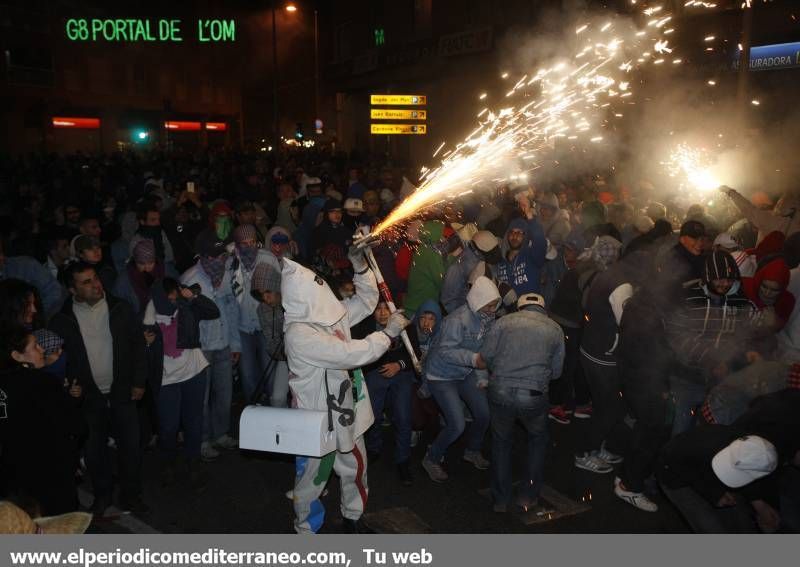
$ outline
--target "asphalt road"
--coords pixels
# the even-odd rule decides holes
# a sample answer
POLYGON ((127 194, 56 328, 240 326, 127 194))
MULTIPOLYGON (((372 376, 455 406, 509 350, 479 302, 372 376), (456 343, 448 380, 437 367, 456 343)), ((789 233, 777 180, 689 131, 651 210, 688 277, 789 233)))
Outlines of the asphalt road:
MULTIPOLYGON (((572 464, 571 439, 591 424, 591 420, 575 420, 568 426, 551 423, 551 440, 544 480, 562 506, 555 507, 570 514, 563 517, 558 511, 555 519, 530 523, 530 516, 494 513, 485 491, 489 484, 489 471, 479 471, 459 459, 464 447, 459 443, 451 448, 446 462, 451 479, 443 485, 431 482, 420 465, 428 440, 424 439, 413 451, 411 467, 416 479, 412 487, 404 487, 398 482, 392 459, 393 445, 391 428, 384 428, 384 451, 379 461, 371 464, 368 471, 370 493, 367 510, 370 522, 378 531, 392 533, 684 533, 689 529, 672 506, 660 494, 654 497, 660 508, 656 513, 642 512, 619 500, 613 493, 613 473, 600 475, 576 469, 572 464)), ((144 499, 151 509, 133 520, 144 522, 139 524, 129 518, 95 521, 92 532, 135 532, 145 525, 164 533, 292 533, 292 507, 284 492, 292 488, 294 469, 292 458, 281 455, 225 450, 216 462, 202 464, 208 487, 201 493, 192 490, 186 478, 165 489, 160 482, 157 451, 148 451, 144 460, 144 499)), ((324 532, 339 532, 338 479, 332 476, 328 495, 322 499, 328 511, 324 532)), ((523 432, 520 427, 515 445, 515 479, 521 474, 525 445, 523 432)), ((488 434, 484 454, 490 456, 488 434)))

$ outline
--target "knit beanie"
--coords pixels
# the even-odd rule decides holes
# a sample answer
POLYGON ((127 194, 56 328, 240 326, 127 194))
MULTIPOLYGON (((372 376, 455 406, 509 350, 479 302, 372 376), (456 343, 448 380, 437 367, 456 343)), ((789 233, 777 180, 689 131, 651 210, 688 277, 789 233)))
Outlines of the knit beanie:
POLYGON ((148 239, 143 239, 137 243, 133 250, 132 256, 136 264, 144 264, 156 261, 156 253, 155 246, 152 240, 148 239))
POLYGON ((233 238, 236 244, 240 244, 245 241, 257 239, 257 232, 254 226, 250 224, 243 224, 235 228, 233 232, 233 238))
POLYGON ((256 265, 255 269, 252 276, 251 285, 251 289, 258 292, 262 292, 266 291, 273 292, 279 292, 281 287, 281 274, 270 265, 266 263, 261 263, 256 265))

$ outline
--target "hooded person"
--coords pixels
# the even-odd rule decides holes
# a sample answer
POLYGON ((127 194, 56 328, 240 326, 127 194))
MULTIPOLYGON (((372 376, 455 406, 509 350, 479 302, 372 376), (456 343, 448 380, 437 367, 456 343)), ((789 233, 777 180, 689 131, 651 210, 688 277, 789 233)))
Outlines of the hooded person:
POLYGON ((517 218, 511 221, 502 244, 503 259, 497 264, 496 271, 498 283, 504 283, 512 287, 518 297, 528 293, 541 293, 541 271, 545 263, 548 244, 541 225, 534 216, 532 208, 527 211, 528 219, 517 218))
POLYGON ((685 298, 682 306, 665 314, 665 332, 671 348, 675 354, 675 360, 670 377, 670 386, 675 405, 675 417, 672 430, 673 436, 689 429, 694 421, 695 408, 703 402, 710 379, 726 374, 730 364, 741 359, 746 350, 750 350, 753 334, 752 321, 755 309, 753 305, 741 291, 741 280, 736 263, 731 254, 717 249, 706 257, 702 278, 694 285, 685 287, 683 291, 685 298))
POLYGON ((165 264, 157 258, 155 247, 152 240, 142 239, 134 247, 131 259, 116 279, 112 294, 127 301, 133 308, 136 313, 141 314, 145 309, 150 298, 152 284, 166 275, 173 275, 171 271, 167 273, 165 264))
POLYGON ((479 351, 494 322, 496 311, 500 303, 500 294, 494 282, 483 275, 476 279, 467 296, 467 303, 445 317, 440 332, 427 354, 425 365, 425 376, 431 393, 441 409, 446 424, 431 445, 423 461, 423 467, 434 482, 444 482, 449 478, 442 465, 447 449, 460 437, 466 427, 462 400, 466 403, 473 417, 462 458, 480 470, 486 470, 490 464, 481 454, 482 442, 489 425, 489 409, 485 391, 487 380, 486 366, 480 358, 479 351))
POLYGON ((538 209, 539 215, 538 219, 542 226, 545 236, 552 245, 560 247, 571 231, 570 221, 568 212, 560 208, 558 198, 554 193, 547 191, 542 194, 536 201, 538 209))
POLYGON ((216 202, 209 212, 208 223, 208 229, 214 232, 218 240, 226 242, 230 242, 230 237, 234 227, 233 211, 226 201, 219 201, 216 202))
POLYGON ((468 289, 468 282, 470 275, 481 261, 494 267, 502 260, 502 254, 500 250, 500 241, 495 235, 486 230, 479 230, 466 243, 456 262, 448 268, 442 284, 440 299, 447 312, 452 312, 465 303, 468 289))
POLYGON ((289 384, 295 407, 303 409, 330 410, 333 416, 338 450, 322 458, 297 457, 294 492, 295 530, 299 533, 317 533, 325 520, 325 510, 319 498, 324 489, 331 471, 335 470, 341 480, 341 506, 345 531, 353 533, 369 531, 361 519, 367 499, 367 465, 363 434, 374 421, 369 398, 360 368, 380 358, 409 321, 400 312, 393 313, 384 329, 372 333, 360 340, 351 340, 350 329, 375 311, 379 296, 376 280, 361 251, 352 250, 349 257, 355 271, 354 282, 357 293, 346 300, 340 302, 322 278, 294 261, 284 259, 281 277, 281 289, 285 326, 285 349, 290 375, 289 384))
POLYGON ((754 324, 762 329, 769 336, 783 329, 794 311, 796 297, 787 289, 790 281, 790 271, 783 257, 775 256, 771 258, 764 258, 753 277, 742 278, 742 288, 745 295, 755 306, 757 311, 754 324))
POLYGON ((420 244, 413 253, 409 271, 407 293, 403 306, 411 312, 415 312, 424 301, 431 298, 439 298, 443 283, 444 275, 448 268, 452 257, 442 247, 446 241, 445 234, 445 225, 440 221, 433 220, 425 222, 419 232, 420 244))

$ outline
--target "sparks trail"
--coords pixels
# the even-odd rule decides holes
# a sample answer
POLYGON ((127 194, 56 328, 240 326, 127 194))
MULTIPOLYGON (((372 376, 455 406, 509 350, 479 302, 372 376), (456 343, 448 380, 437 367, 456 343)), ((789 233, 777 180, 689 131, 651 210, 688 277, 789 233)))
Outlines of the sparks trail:
MULTIPOLYGON (((537 169, 535 160, 559 138, 574 140, 584 138, 595 144, 602 143, 603 137, 599 132, 609 121, 623 117, 620 106, 634 103, 631 73, 647 66, 659 66, 673 50, 666 36, 675 30, 669 25, 674 19, 661 5, 643 6, 638 14, 642 25, 635 26, 631 21, 621 18, 611 20, 606 16, 596 23, 585 22, 572 28, 572 55, 530 73, 523 74, 506 93, 499 108, 483 108, 477 115, 478 125, 460 144, 443 153, 438 167, 421 169, 420 186, 373 230, 373 235, 380 235, 393 226, 412 217, 426 208, 478 190, 492 188, 507 182, 512 174, 537 169)), ((687 7, 713 8, 717 4, 689 1, 687 7)), ((682 58, 671 58, 672 65, 681 64, 682 58)), ((482 101, 488 97, 484 91, 478 98, 482 101)), ((435 150, 434 157, 443 149, 442 145, 435 150)), ((500 78, 507 79, 510 73, 504 72, 500 78)))

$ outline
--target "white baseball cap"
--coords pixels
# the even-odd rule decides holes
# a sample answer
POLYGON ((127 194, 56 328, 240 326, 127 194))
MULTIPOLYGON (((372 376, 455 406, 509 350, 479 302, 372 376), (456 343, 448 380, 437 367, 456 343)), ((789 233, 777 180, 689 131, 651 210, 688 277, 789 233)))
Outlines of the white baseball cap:
POLYGON ((359 212, 364 212, 363 200, 355 198, 347 198, 344 204, 344 209, 348 211, 359 212))
POLYGON ((755 435, 749 435, 737 439, 716 454, 712 460, 712 468, 717 477, 726 485, 732 488, 738 488, 746 485, 775 471, 778 464, 778 455, 775 447, 770 441, 755 435))
POLYGON ((519 297, 517 301, 517 309, 520 310, 525 307, 531 305, 540 306, 543 310, 545 307, 545 302, 544 298, 540 294, 532 293, 528 293, 519 297))

